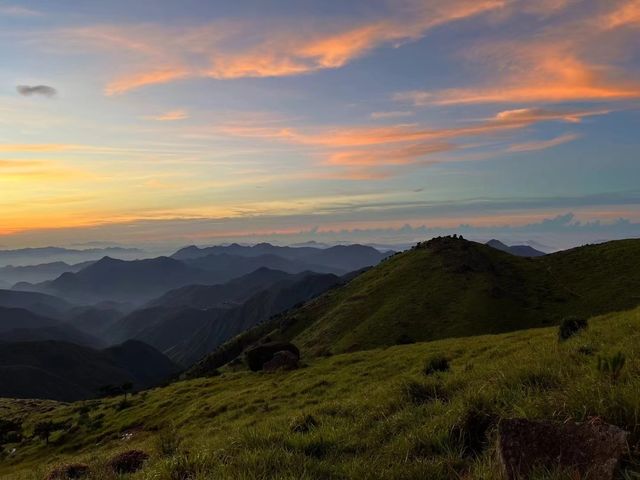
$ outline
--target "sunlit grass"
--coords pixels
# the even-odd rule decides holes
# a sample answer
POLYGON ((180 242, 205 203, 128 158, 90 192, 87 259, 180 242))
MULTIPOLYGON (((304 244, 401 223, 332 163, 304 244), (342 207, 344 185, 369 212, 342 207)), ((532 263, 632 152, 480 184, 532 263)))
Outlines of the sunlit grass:
MULTIPOLYGON (((595 416, 631 431, 632 444, 640 439, 640 309, 590 320, 588 329, 560 343, 556 327, 504 334, 406 345, 310 360, 308 366, 293 372, 270 374, 226 371, 219 377, 181 382, 133 396, 130 407, 118 410, 120 398, 63 405, 53 403, 13 405, 12 415, 24 415, 25 431, 43 419, 68 420, 73 424, 68 432, 54 435, 49 446, 34 438, 16 446, 16 454, 4 459, 0 468, 5 478, 40 479, 49 466, 60 462, 79 461, 95 466, 94 478, 112 478, 102 466, 113 453, 138 447, 153 455, 143 470, 129 477, 137 479, 244 479, 267 478, 292 479, 352 478, 406 479, 495 478, 498 470, 493 454, 493 426, 501 416, 583 421, 595 416), (609 357, 621 351, 627 360, 616 382, 597 368, 598 356, 609 357), (425 363, 431 359, 447 357, 449 369, 425 374, 425 363), (301 422, 311 426, 297 429, 301 422)), ((539 478, 564 478, 561 472, 541 472, 539 478)))

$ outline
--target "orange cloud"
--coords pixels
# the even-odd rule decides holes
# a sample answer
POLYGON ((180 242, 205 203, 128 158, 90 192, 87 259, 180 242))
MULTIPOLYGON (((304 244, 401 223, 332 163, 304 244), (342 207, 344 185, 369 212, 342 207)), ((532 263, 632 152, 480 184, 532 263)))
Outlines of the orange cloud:
POLYGON ((495 121, 502 122, 513 122, 534 123, 544 121, 551 121, 556 120, 574 123, 580 123, 584 117, 603 115, 610 113, 610 109, 583 110, 573 109, 555 109, 533 108, 523 108, 521 109, 507 110, 498 113, 494 118, 495 121))
MULTIPOLYGON (((612 58, 605 61, 588 60, 591 42, 596 42, 593 29, 585 23, 565 33, 561 28, 546 35, 550 38, 543 41, 516 41, 485 45, 470 49, 465 55, 468 59, 488 66, 491 73, 499 72, 498 78, 488 79, 479 86, 446 89, 402 92, 395 95, 395 100, 419 106, 494 103, 527 103, 582 101, 617 101, 640 98, 640 82, 626 71, 624 65, 617 66, 611 65, 612 58)), ((597 39, 601 44, 605 40, 597 39)))
POLYGON ((147 119, 158 121, 176 121, 183 120, 189 118, 189 116, 187 112, 183 110, 174 110, 157 115, 144 117, 147 119))
POLYGON ((324 69, 339 68, 381 46, 389 44, 396 46, 402 43, 418 39, 433 27, 502 9, 515 0, 432 0, 428 5, 416 0, 404 0, 395 7, 395 12, 382 19, 373 19, 355 24, 343 24, 320 29, 316 24, 299 25, 282 22, 276 25, 256 24, 234 21, 220 21, 198 27, 182 28, 165 28, 151 24, 131 26, 96 25, 91 27, 68 29, 57 33, 57 40, 81 48, 111 52, 115 55, 110 61, 123 64, 124 56, 132 57, 126 63, 140 65, 140 70, 125 74, 108 83, 105 89, 106 95, 115 95, 146 86, 165 83, 191 77, 210 77, 218 79, 229 79, 249 77, 276 77, 298 75, 324 69))
POLYGON ((80 147, 76 145, 66 144, 0 144, 0 152, 52 152, 74 150, 80 147))
POLYGON ((330 148, 361 147, 376 145, 386 145, 410 142, 437 142, 462 138, 496 134, 506 131, 523 128, 538 122, 554 120, 575 123, 588 116, 607 114, 609 110, 550 109, 526 108, 500 112, 493 118, 457 127, 435 129, 412 125, 368 126, 320 128, 313 131, 288 128, 247 126, 243 124, 231 124, 218 126, 216 131, 225 134, 235 136, 330 148))
POLYGON ((576 140, 580 137, 578 134, 565 134, 548 140, 536 141, 517 144, 512 145, 506 150, 510 152, 525 152, 541 150, 552 148, 556 146, 576 140))
POLYGON ((371 118, 375 120, 396 118, 405 117, 414 115, 414 112, 405 110, 401 111, 390 111, 372 112, 370 115, 371 118))
POLYGON ((400 148, 345 151, 334 153, 329 155, 326 162, 331 165, 354 166, 406 165, 415 163, 418 159, 431 154, 444 152, 453 150, 456 146, 445 143, 435 143, 433 144, 413 144, 400 148))
MULTIPOLYGON (((585 117, 606 114, 609 110, 523 108, 499 112, 493 117, 456 127, 435 129, 412 125, 342 127, 307 129, 260 127, 242 124, 221 125, 217 131, 229 135, 308 146, 321 151, 314 151, 322 158, 322 165, 342 168, 335 178, 354 178, 353 170, 357 170, 358 178, 365 178, 362 173, 368 169, 373 178, 382 175, 387 177, 392 174, 384 168, 430 163, 429 156, 475 146, 466 140, 475 137, 493 137, 524 128, 539 122, 553 121, 578 123, 585 117)), ((565 135, 551 140, 512 145, 508 151, 533 151, 551 147, 576 139, 576 135, 565 135)), ((473 157, 460 157, 460 159, 489 158, 485 154, 473 157)), ((441 156, 437 161, 443 161, 441 156)))
POLYGON ((105 94, 110 96, 121 94, 127 91, 150 85, 168 83, 175 80, 182 79, 190 75, 189 70, 178 67, 166 67, 168 68, 156 69, 151 71, 127 75, 111 82, 105 87, 105 94))
POLYGON ((627 0, 602 18, 600 22, 601 27, 605 29, 612 29, 632 25, 640 26, 640 0, 627 0))

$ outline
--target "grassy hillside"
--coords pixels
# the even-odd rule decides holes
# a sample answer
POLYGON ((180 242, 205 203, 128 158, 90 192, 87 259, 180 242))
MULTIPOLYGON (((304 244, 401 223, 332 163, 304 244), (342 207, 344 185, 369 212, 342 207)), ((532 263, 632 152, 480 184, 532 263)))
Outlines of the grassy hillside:
POLYGON ((583 247, 538 258, 517 257, 482 244, 449 237, 424 242, 411 250, 394 256, 359 276, 342 288, 333 290, 300 308, 260 326, 235 339, 226 349, 234 353, 265 335, 290 340, 310 354, 339 353, 412 342, 510 331, 556 324, 564 317, 570 315, 589 316, 631 308, 640 304, 640 240, 628 240, 583 247))
MULTIPOLYGON (((127 479, 245 479, 268 478, 291 479, 366 478, 379 479, 498 479, 493 452, 493 427, 499 418, 515 417, 586 420, 595 416, 631 431, 631 447, 640 441, 640 309, 590 320, 589 329, 560 344, 556 327, 489 336, 445 340, 336 355, 328 358, 307 358, 308 366, 297 371, 271 374, 226 370, 221 376, 180 382, 133 396, 130 408, 119 409, 120 399, 64 404, 8 401, 0 406, 0 414, 23 419, 26 432, 43 419, 69 422, 68 431, 54 434, 50 445, 34 438, 16 446, 17 452, 0 463, 1 478, 40 479, 52 463, 84 460, 97 470, 93 478, 115 479, 99 469, 112 454, 139 447, 153 455, 143 470, 127 479), (609 357, 621 351, 627 360, 619 380, 597 370, 598 357, 609 357), (425 375, 425 363, 433 357, 447 357, 451 370, 425 375)), ((626 478, 631 479, 640 471, 633 457, 625 459, 626 478)), ((539 478, 570 478, 559 475, 539 478)))

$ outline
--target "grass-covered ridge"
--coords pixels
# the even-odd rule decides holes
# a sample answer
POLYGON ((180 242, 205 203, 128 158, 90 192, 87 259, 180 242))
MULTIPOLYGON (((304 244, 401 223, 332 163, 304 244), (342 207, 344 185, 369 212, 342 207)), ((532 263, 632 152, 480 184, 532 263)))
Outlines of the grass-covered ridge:
POLYGON ((397 254, 357 277, 341 288, 334 289, 297 309, 256 327, 232 340, 192 369, 191 374, 198 375, 227 362, 247 346, 265 336, 292 341, 308 354, 342 353, 398 344, 504 332, 559 324, 564 317, 575 315, 586 317, 633 308, 640 305, 640 240, 615 241, 582 247, 536 258, 517 257, 482 244, 457 238, 444 237, 421 243, 409 251, 397 254))
MULTIPOLYGON (((495 479, 497 474, 491 439, 492 426, 500 417, 521 417, 584 421, 595 416, 631 431, 632 446, 640 440, 640 309, 591 319, 588 327, 560 343, 556 327, 469 338, 451 339, 336 355, 326 358, 306 357, 307 366, 297 371, 273 374, 225 371, 220 377, 184 381, 134 396, 128 408, 118 409, 119 399, 70 404, 9 404, 12 416, 24 415, 25 431, 44 419, 70 422, 69 432, 54 435, 49 446, 37 439, 18 445, 16 455, 4 459, 0 467, 3 478, 39 479, 50 464, 65 461, 85 461, 97 468, 108 456, 129 448, 142 448, 153 455, 144 470, 129 478, 144 479, 364 478, 495 479), (621 352, 627 360, 617 378, 598 366, 599 359, 611 359, 621 352), (424 368, 438 358, 447 358, 448 368, 424 368)), ((103 472, 94 478, 112 478, 103 472)), ((627 463, 628 472, 635 468, 627 463)))

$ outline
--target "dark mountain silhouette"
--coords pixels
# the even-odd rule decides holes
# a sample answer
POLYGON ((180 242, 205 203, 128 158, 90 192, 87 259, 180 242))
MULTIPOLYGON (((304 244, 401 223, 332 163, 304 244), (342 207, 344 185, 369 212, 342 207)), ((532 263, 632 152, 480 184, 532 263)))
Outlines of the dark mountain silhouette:
POLYGON ((626 240, 586 246, 535 258, 518 257, 485 245, 457 238, 443 237, 424 242, 409 251, 397 254, 359 276, 340 288, 334 289, 296 309, 261 324, 236 337, 200 362, 191 371, 196 372, 214 368, 230 360, 248 346, 267 335, 273 340, 293 341, 309 355, 353 351, 404 343, 504 332, 558 324, 565 316, 576 315, 585 317, 632 308, 640 304, 640 263, 640 240, 626 240))
POLYGON ((28 310, 20 308, 14 308, 0 307, 0 332, 4 332, 19 328, 26 328, 28 329, 46 327, 57 326, 61 325, 61 321, 38 315, 28 310))
POLYGON ((355 244, 353 245, 340 245, 324 249, 320 249, 315 253, 305 256, 305 261, 314 264, 320 264, 329 266, 344 273, 375 265, 392 254, 394 252, 381 252, 372 247, 355 244))
POLYGON ((181 344, 208 322, 219 314, 219 310, 212 309, 204 310, 186 307, 152 307, 135 311, 112 324, 105 332, 104 336, 110 343, 117 343, 129 339, 137 339, 148 343, 163 352, 169 350, 177 344, 181 344))
POLYGON ((72 326, 55 319, 38 315, 28 310, 20 308, 14 308, 0 307, 0 342, 17 342, 47 340, 59 340, 97 347, 104 346, 97 338, 82 332, 72 326))
POLYGON ((148 307, 131 313, 111 325, 104 334, 110 342, 118 342, 128 338, 135 338, 150 344, 169 355, 172 359, 185 364, 195 361, 211 349, 233 336, 254 325, 301 302, 320 294, 339 282, 340 278, 332 274, 319 274, 308 272, 293 274, 263 268, 222 285, 206 286, 195 285, 174 290, 151 302, 148 307))
POLYGON ((201 309, 217 307, 233 307, 243 302, 253 294, 272 285, 277 282, 287 279, 292 278, 292 275, 283 271, 275 270, 265 267, 261 267, 250 273, 220 285, 192 285, 169 291, 160 297, 150 302, 148 306, 181 307, 191 307, 201 309))
POLYGON ((297 248, 286 246, 275 246, 268 243, 261 243, 251 246, 245 246, 234 243, 226 246, 199 247, 195 246, 191 246, 183 248, 174 253, 171 257, 181 260, 198 258, 210 255, 226 254, 245 257, 255 257, 263 255, 274 255, 291 260, 295 260, 300 259, 307 255, 315 253, 320 249, 309 247, 303 247, 297 248))
POLYGON ((7 290, 0 290, 0 306, 10 308, 20 308, 27 309, 36 314, 48 317, 59 319, 64 318, 67 312, 72 308, 71 304, 57 297, 50 295, 34 292, 7 290))
POLYGON ((542 256, 547 254, 530 246, 526 245, 519 245, 509 246, 498 240, 492 239, 485 244, 491 247, 517 256, 526 257, 537 257, 542 256))
POLYGON ((73 308, 67 312, 66 323, 85 333, 101 338, 104 336, 106 330, 114 323, 125 315, 125 312, 117 309, 98 305, 99 306, 79 307, 73 308))
POLYGON ((213 276, 207 272, 187 265, 182 262, 166 257, 142 260, 126 261, 106 257, 75 273, 66 273, 54 280, 33 285, 20 284, 15 287, 24 290, 28 289, 59 296, 68 300, 83 303, 97 302, 106 300, 139 303, 149 300, 171 289, 194 283, 209 283, 213 276))
POLYGON ((233 255, 226 253, 220 254, 212 254, 201 257, 193 258, 188 258, 181 260, 186 264, 194 267, 217 273, 217 279, 221 282, 227 281, 231 279, 251 272, 259 268, 264 267, 289 273, 298 273, 304 271, 315 271, 319 273, 333 273, 336 268, 326 265, 309 263, 300 260, 290 259, 273 254, 266 254, 254 256, 247 256, 233 255))
POLYGON ((177 372, 177 366, 158 351, 141 342, 130 341, 120 346, 102 350, 98 350, 65 342, 46 341, 0 344, 0 397, 15 398, 36 398, 73 401, 97 396, 101 387, 107 385, 120 385, 126 382, 132 382, 136 388, 150 387, 162 381, 177 372))
POLYGON ((125 259, 132 259, 141 257, 145 253, 138 249, 132 248, 112 247, 80 249, 71 249, 56 247, 44 247, 40 248, 29 248, 10 250, 0 250, 0 266, 15 265, 13 266, 35 265, 39 264, 63 261, 69 263, 78 263, 88 261, 94 261, 106 256, 112 256, 125 259))
POLYGON ((67 325, 61 325, 57 326, 51 326, 32 328, 18 328, 0 332, 0 343, 5 343, 28 342, 53 340, 66 342, 98 348, 104 347, 106 345, 97 338, 87 334, 67 325))
POLYGON ((19 266, 15 267, 10 265, 0 268, 0 280, 6 284, 13 285, 21 282, 36 283, 54 279, 62 274, 66 272, 77 272, 93 263, 92 261, 83 262, 72 265, 64 262, 55 262, 36 265, 24 266, 19 266))
MULTIPOLYGON (((236 256, 253 258, 268 255, 274 255, 292 261, 302 262, 308 266, 304 270, 320 271, 316 266, 323 266, 325 270, 329 268, 332 273, 345 273, 365 267, 375 265, 388 256, 393 252, 381 252, 371 247, 360 245, 341 245, 328 248, 275 246, 267 243, 262 243, 252 246, 243 246, 236 244, 225 246, 217 246, 201 248, 194 246, 186 247, 173 254, 172 258, 183 260, 191 260, 213 255, 227 254, 236 256)), ((276 268, 276 265, 262 265, 276 268)), ((284 268, 281 270, 293 272, 289 269, 284 268)))
POLYGON ((307 273, 283 280, 255 294, 241 305, 219 315, 208 322, 190 338, 186 344, 167 351, 168 356, 186 366, 193 364, 227 340, 264 321, 273 316, 311 299, 336 286, 341 282, 341 278, 331 274, 323 274, 307 273))

